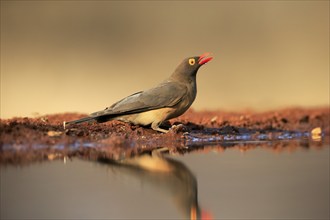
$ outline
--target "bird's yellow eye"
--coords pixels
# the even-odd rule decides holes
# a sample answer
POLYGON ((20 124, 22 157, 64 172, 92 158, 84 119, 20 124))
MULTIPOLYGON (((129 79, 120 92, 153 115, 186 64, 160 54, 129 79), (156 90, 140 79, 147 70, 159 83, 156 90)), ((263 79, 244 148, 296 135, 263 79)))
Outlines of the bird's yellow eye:
POLYGON ((194 58, 190 58, 188 62, 191 66, 195 64, 195 59, 194 58))

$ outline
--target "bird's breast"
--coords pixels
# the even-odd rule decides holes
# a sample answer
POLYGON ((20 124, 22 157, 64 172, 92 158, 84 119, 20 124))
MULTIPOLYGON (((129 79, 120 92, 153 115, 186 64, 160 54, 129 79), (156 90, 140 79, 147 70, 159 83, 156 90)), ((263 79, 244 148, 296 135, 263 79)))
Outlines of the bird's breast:
POLYGON ((187 95, 177 104, 173 107, 174 111, 171 112, 166 119, 167 120, 177 117, 181 115, 187 111, 194 101, 196 96, 196 91, 188 91, 187 95))

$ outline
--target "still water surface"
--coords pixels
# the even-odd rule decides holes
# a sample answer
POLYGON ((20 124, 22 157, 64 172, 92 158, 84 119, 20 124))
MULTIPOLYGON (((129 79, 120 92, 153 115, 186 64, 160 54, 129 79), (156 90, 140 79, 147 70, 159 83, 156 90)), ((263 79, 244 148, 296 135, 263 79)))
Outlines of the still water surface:
POLYGON ((206 153, 191 153, 183 155, 173 155, 162 158, 147 156, 128 162, 133 165, 116 165, 105 162, 85 161, 77 159, 64 163, 60 161, 39 163, 21 167, 1 166, 1 219, 128 219, 167 219, 188 218, 196 215, 211 216, 215 219, 313 219, 329 219, 329 145, 318 149, 310 149, 300 148, 292 152, 286 151, 279 153, 274 153, 266 148, 257 148, 244 152, 231 147, 221 153, 210 152, 206 153))

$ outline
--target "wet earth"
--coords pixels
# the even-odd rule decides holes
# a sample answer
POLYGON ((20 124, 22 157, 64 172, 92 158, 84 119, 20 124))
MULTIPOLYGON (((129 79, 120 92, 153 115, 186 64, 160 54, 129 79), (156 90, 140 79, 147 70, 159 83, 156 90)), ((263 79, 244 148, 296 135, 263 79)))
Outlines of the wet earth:
POLYGON ((88 123, 73 125, 67 128, 63 129, 63 121, 68 121, 87 116, 84 114, 68 113, 48 115, 31 118, 23 118, 1 119, 0 150, 0 164, 22 164, 40 161, 71 158, 76 157, 86 159, 96 159, 119 160, 150 152, 156 149, 166 147, 166 152, 175 153, 183 153, 193 151, 207 151, 210 146, 214 149, 221 151, 229 147, 236 147, 242 150, 252 149, 265 143, 271 143, 272 149, 279 150, 287 146, 286 141, 290 141, 290 147, 300 146, 307 147, 317 147, 329 142, 329 127, 330 115, 328 106, 321 108, 292 108, 275 111, 261 112, 246 111, 242 112, 208 111, 196 111, 190 110, 182 116, 165 123, 161 126, 171 131, 165 134, 154 131, 148 127, 141 127, 117 121, 112 121, 100 124, 94 123, 88 123))

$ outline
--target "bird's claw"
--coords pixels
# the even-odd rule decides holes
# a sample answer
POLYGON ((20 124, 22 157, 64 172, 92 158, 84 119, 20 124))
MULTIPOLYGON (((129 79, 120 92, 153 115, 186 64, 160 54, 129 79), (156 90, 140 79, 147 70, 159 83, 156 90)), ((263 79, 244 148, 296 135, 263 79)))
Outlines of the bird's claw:
POLYGON ((177 125, 173 125, 170 129, 171 132, 176 133, 182 132, 186 130, 185 126, 183 124, 179 124, 177 125))

